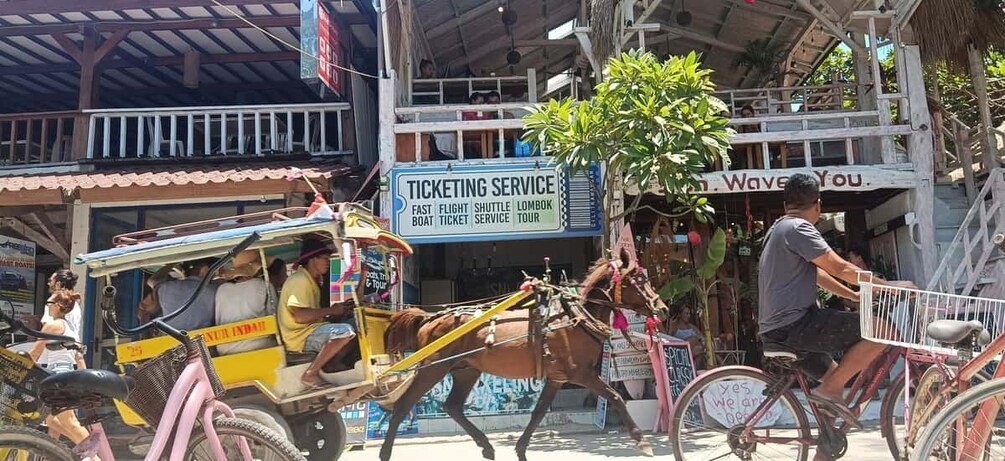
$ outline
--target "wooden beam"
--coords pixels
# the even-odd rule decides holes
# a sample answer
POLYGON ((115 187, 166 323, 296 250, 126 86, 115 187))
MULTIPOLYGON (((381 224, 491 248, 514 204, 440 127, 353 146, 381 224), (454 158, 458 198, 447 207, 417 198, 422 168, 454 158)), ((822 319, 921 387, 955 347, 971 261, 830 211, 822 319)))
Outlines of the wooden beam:
MULTIPOLYGON (((203 7, 212 6, 208 0, 76 0, 69 4, 61 4, 58 9, 69 12, 75 11, 80 12, 114 11, 133 9, 203 7)), ((54 9, 53 3, 36 0, 7 0, 0 3, 0 16, 13 15, 52 14, 54 9)), ((219 0, 220 3, 230 6, 247 5, 261 5, 263 0, 219 0)))
POLYGON ((130 32, 128 29, 120 29, 113 32, 111 36, 103 41, 100 46, 96 49, 94 54, 95 64, 100 64, 105 58, 130 32))
POLYGON ((68 249, 61 246, 60 244, 27 225, 21 219, 13 217, 0 218, 0 227, 7 227, 37 244, 62 260, 67 263, 70 261, 68 249))
POLYGON ((725 0, 725 3, 733 5, 743 11, 751 13, 783 18, 792 19, 803 23, 807 23, 813 18, 808 15, 766 2, 757 2, 754 4, 748 4, 743 0, 725 0))
MULTIPOLYGON (((0 27, 0 37, 15 36, 31 36, 79 33, 83 30, 89 28, 98 32, 115 32, 123 29, 137 32, 150 31, 190 30, 233 29, 243 29, 252 28, 244 20, 235 18, 201 19, 162 21, 126 21, 104 22, 82 22, 28 25, 8 26, 0 27)), ((247 18, 256 25, 265 28, 282 27, 296 27, 300 25, 300 15, 288 15, 284 16, 273 16, 251 17, 247 18)))
POLYGON ((554 40, 544 39, 531 39, 527 40, 515 40, 515 47, 519 48, 524 47, 541 47, 556 46, 561 47, 578 46, 580 42, 576 39, 558 39, 554 40))
MULTIPOLYGON (((470 65, 492 53, 508 49, 508 45, 497 40, 489 40, 484 44, 467 53, 464 57, 456 59, 453 63, 449 63, 451 68, 461 63, 470 65)), ((549 16, 554 17, 561 18, 574 13, 578 9, 578 5, 574 3, 564 3, 554 11, 549 11, 549 16)), ((516 37, 530 35, 529 31, 539 30, 541 24, 528 21, 522 28, 513 31, 513 36, 516 37)), ((495 3, 488 2, 493 6, 495 3)), ((519 22, 517 27, 520 27, 519 22)))
POLYGON ((665 25, 661 25, 661 30, 674 34, 680 37, 707 44, 725 50, 741 53, 745 50, 743 46, 730 43, 699 33, 690 30, 663 24, 665 25))
MULTIPOLYGON (((281 52, 233 54, 207 55, 200 55, 200 64, 217 64, 267 62, 298 61, 301 53, 293 51, 283 51, 281 52)), ((155 57, 143 59, 137 58, 134 62, 120 58, 112 59, 106 59, 100 66, 105 69, 142 68, 152 66, 180 66, 184 64, 184 56, 169 56, 167 57, 155 57)), ((63 72, 75 72, 80 69, 79 65, 74 63, 61 63, 57 64, 46 64, 23 66, 0 67, 0 76, 7 75, 24 75, 63 72)))
MULTIPOLYGON (((51 35, 57 43, 62 47, 65 52, 79 64, 82 59, 81 51, 75 42, 70 39, 63 33, 55 33, 51 35)), ((0 28, 0 30, 7 29, 5 28, 0 28)))
POLYGON ((46 212, 43 210, 36 212, 32 212, 28 214, 36 223, 43 233, 61 247, 65 248, 69 248, 69 242, 64 238, 64 234, 59 232, 57 228, 51 220, 46 212))
POLYGON ((859 43, 857 43, 849 38, 846 30, 842 27, 832 21, 822 12, 813 6, 809 0, 796 0, 797 4, 812 15, 825 29, 848 46, 854 50, 865 52, 859 43))
POLYGON ((486 1, 480 5, 440 24, 431 28, 426 32, 427 40, 431 41, 436 38, 455 28, 461 23, 466 22, 491 11, 495 11, 498 6, 497 2, 486 1))

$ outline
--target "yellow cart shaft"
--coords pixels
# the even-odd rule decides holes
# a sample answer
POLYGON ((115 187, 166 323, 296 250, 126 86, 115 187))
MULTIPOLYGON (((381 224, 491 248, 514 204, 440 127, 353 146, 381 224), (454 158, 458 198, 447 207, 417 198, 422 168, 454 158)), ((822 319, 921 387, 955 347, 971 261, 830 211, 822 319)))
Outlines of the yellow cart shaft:
POLYGON ((533 291, 522 291, 515 294, 458 327, 427 345, 408 357, 396 363, 385 371, 381 376, 407 370, 432 355, 436 353, 449 344, 486 323, 493 317, 513 307, 521 304, 534 295, 533 291))

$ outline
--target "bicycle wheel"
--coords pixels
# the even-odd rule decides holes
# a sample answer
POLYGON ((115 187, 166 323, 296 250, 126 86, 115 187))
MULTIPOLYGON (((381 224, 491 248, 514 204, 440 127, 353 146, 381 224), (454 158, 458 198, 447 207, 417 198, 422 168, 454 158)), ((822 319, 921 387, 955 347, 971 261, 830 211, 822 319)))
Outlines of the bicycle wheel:
POLYGON ((5 461, 71 461, 75 460, 69 448, 46 434, 33 429, 17 426, 0 426, 0 460, 5 461))
MULTIPOLYGON (((903 372, 892 380, 883 399, 881 406, 881 420, 884 424, 880 426, 884 428, 884 436, 893 459, 900 460, 904 449, 907 432, 907 428, 904 418, 904 402, 905 380, 903 372)), ((913 402, 915 386, 913 382, 911 388, 911 397, 913 402)))
POLYGON ((725 368, 705 373, 677 400, 671 422, 672 426, 674 451, 677 461, 705 461, 713 459, 775 459, 806 461, 809 447, 793 440, 811 441, 811 429, 803 407, 790 389, 784 389, 779 398, 755 425, 751 439, 743 436, 744 424, 766 399, 765 392, 776 384, 776 380, 757 370, 742 368, 725 368), (763 441, 763 437, 770 437, 779 443, 768 444, 763 441))
POLYGON ((961 394, 951 401, 933 418, 918 439, 917 447, 911 454, 911 460, 948 460, 979 461, 1005 458, 1005 422, 1000 419, 1001 411, 1000 407, 1005 396, 1005 381, 990 381, 974 387, 961 394), (966 443, 972 443, 981 441, 980 427, 986 428, 987 437, 983 444, 977 443, 978 453, 964 453, 958 450, 966 443), (981 415, 980 408, 986 402, 993 402, 999 406, 993 418, 987 418, 981 415))
POLYGON ((225 460, 217 460, 214 456, 204 431, 198 430, 194 433, 186 452, 185 459, 191 461, 225 461, 242 459, 238 443, 242 438, 247 441, 252 453, 252 457, 243 461, 306 461, 306 459, 296 447, 283 436, 257 422, 236 418, 219 418, 214 420, 214 427, 226 453, 225 460))

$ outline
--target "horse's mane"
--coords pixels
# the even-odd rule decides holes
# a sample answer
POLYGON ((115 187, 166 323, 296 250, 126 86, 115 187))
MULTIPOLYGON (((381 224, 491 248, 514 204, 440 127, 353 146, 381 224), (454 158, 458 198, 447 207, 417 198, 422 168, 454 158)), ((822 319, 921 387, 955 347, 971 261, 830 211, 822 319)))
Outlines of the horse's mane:
POLYGON ((611 268, 609 259, 601 256, 589 270, 581 285, 581 295, 586 296, 595 288, 600 288, 608 282, 611 268))
POLYGON ((392 354, 401 353, 408 351, 414 351, 418 349, 418 332, 421 327, 432 315, 418 308, 408 308, 392 315, 390 319, 390 323, 385 332, 385 345, 388 353, 392 354))

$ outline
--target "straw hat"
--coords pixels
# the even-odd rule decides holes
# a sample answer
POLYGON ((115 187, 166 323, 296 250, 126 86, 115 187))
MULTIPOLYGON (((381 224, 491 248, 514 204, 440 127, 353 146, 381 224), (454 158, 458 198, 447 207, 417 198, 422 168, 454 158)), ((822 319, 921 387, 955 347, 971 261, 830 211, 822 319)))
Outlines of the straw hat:
MULTIPOLYGON (((245 250, 237 255, 232 261, 232 267, 229 269, 220 270, 220 276, 225 279, 229 280, 252 277, 256 276, 262 269, 262 263, 258 250, 245 250)), ((266 266, 271 265, 275 258, 273 257, 266 257, 266 266)))

